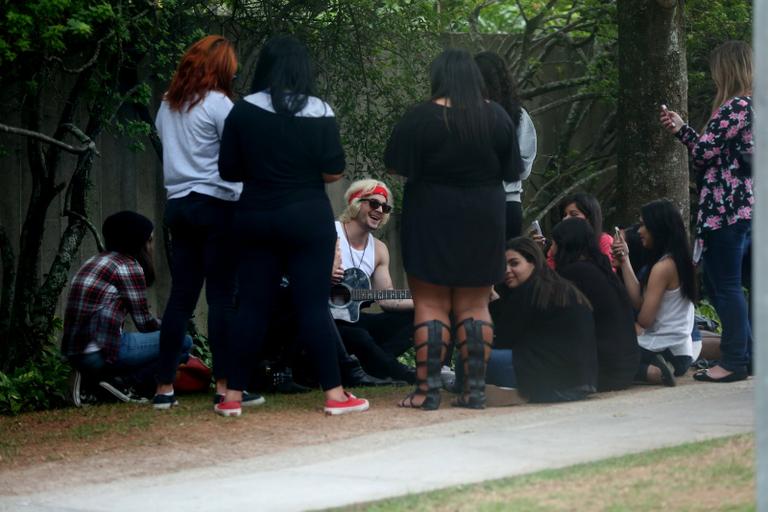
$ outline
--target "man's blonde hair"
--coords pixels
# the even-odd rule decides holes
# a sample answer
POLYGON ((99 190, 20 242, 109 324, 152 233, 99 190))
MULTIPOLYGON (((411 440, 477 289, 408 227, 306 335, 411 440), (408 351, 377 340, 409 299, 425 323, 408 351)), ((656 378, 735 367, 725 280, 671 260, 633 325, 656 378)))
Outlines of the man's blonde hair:
MULTIPOLYGON (((378 188, 383 188, 386 192, 386 203, 393 206, 393 197, 391 192, 385 183, 375 179, 364 179, 353 182, 345 192, 344 197, 347 206, 338 218, 343 224, 351 221, 359 215, 361 200, 371 195, 374 195, 374 191, 378 188)), ((390 214, 384 214, 380 224, 381 227, 389 221, 390 214)))

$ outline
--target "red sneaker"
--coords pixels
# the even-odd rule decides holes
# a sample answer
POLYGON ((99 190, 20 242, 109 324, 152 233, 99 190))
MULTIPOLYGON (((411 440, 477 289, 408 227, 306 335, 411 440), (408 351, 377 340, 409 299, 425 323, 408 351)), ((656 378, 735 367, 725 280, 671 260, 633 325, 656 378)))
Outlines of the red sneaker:
POLYGON ((227 417, 233 416, 234 417, 240 416, 242 411, 241 406, 241 402, 237 401, 233 401, 223 402, 223 401, 214 405, 214 412, 219 415, 227 417))
POLYGON ((361 399, 356 397, 347 391, 344 392, 348 399, 345 401, 326 400, 324 410, 325 413, 329 415, 339 415, 349 413, 366 411, 369 407, 369 402, 365 399, 361 399))

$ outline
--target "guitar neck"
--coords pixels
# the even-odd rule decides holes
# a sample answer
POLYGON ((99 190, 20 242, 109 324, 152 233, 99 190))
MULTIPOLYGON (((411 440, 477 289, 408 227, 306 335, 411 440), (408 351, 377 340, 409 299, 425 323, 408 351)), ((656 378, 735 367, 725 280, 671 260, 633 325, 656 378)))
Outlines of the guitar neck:
POLYGON ((374 301, 383 300, 406 299, 410 299, 411 295, 410 290, 380 290, 358 289, 353 289, 351 292, 351 299, 355 301, 374 301))

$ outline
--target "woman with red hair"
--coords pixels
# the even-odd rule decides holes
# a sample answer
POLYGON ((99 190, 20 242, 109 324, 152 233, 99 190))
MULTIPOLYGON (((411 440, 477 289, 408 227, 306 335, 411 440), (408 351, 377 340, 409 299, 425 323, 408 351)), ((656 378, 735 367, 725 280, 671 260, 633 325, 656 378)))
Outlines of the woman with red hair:
MULTIPOLYGON (((231 321, 235 314, 234 302, 236 261, 232 257, 230 234, 233 209, 241 194, 242 184, 223 181, 218 174, 219 149, 225 120, 232 107, 232 84, 238 65, 233 45, 223 36, 209 35, 194 43, 183 55, 157 114, 156 127, 163 145, 164 182, 168 198, 164 220, 170 230, 172 255, 171 265, 172 279, 171 292, 162 321, 156 395, 153 400, 155 409, 167 409, 177 404, 173 387, 179 351, 204 282, 209 309, 208 320, 208 335, 214 359, 214 373, 216 377, 216 402, 220 401, 226 388, 226 370, 222 368, 231 321)), ((265 402, 263 398, 256 395, 247 395, 242 404, 255 405, 265 402)))

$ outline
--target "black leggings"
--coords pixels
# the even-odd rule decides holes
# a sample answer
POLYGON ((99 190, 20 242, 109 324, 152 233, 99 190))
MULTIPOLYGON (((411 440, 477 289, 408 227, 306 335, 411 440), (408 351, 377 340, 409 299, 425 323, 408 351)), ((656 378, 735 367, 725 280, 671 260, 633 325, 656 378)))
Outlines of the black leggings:
POLYGON ((165 223, 171 233, 171 268, 172 280, 170 296, 162 319, 157 381, 166 384, 174 382, 179 357, 189 321, 193 315, 204 281, 208 306, 208 335, 214 363, 214 373, 218 379, 227 377, 221 363, 226 360, 229 332, 235 313, 234 305, 236 260, 230 236, 235 203, 194 192, 182 198, 168 200, 165 212, 165 223))
POLYGON ((512 201, 506 201, 506 239, 508 240, 522 235, 522 220, 523 222, 522 206, 520 202, 512 201))
POLYGON ((233 328, 238 335, 232 339, 228 356, 228 388, 241 391, 246 388, 254 365, 258 361, 270 321, 271 308, 277 299, 280 281, 284 271, 290 282, 289 290, 293 308, 298 312, 296 320, 299 346, 304 346, 315 364, 321 387, 326 390, 339 386, 341 382, 335 345, 338 341, 338 334, 331 320, 328 304, 331 274, 336 238, 332 210, 326 196, 266 211, 254 210, 238 211, 234 224, 239 244, 238 284, 239 307, 233 328))
POLYGON ((345 322, 337 321, 338 328, 347 351, 357 357, 366 372, 376 377, 383 378, 390 377, 401 380, 410 380, 409 368, 397 362, 397 358, 413 346, 412 336, 413 330, 413 311, 392 311, 375 314, 362 313, 359 322, 354 324, 345 322))

